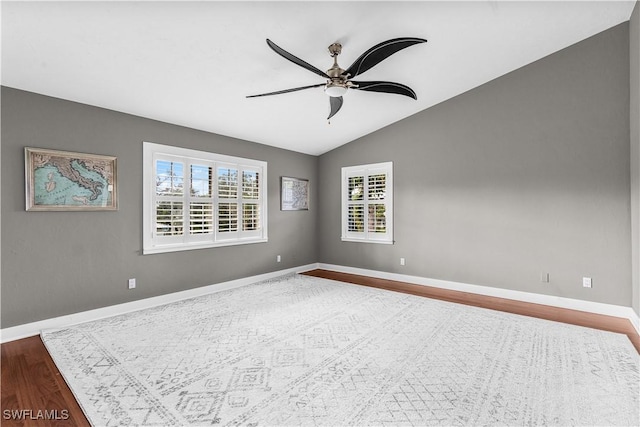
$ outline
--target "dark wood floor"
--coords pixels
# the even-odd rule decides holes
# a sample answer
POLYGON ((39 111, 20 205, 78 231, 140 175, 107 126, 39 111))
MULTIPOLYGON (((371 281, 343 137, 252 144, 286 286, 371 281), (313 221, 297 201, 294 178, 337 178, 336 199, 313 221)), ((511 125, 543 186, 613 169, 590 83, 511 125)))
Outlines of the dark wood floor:
POLYGON ((5 426, 90 426, 88 422, 69 388, 48 353, 39 336, 34 336, 1 345, 1 412, 0 425, 5 426))
POLYGON ((470 293, 425 286, 390 280, 318 269, 304 273, 308 275, 405 293, 463 304, 566 323, 619 333, 626 334, 636 349, 640 354, 640 337, 631 323, 628 319, 542 305, 495 297, 486 296, 470 293))
MULTIPOLYGON (((48 353, 39 336, 8 342, 1 345, 1 402, 0 425, 5 426, 90 426, 74 397, 48 353)), ((401 282, 322 270, 314 270, 303 274, 367 286, 385 289, 458 303, 524 315, 626 334, 640 354, 640 337, 627 319, 613 317, 523 302, 456 291, 452 291, 401 282)))

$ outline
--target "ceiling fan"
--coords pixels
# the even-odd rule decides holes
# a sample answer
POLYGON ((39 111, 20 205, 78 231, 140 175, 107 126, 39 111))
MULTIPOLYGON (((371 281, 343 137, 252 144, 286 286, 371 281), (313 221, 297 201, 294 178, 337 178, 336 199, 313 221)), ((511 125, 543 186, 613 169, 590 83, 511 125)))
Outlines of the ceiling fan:
POLYGON ((345 70, 340 67, 337 62, 337 57, 342 51, 341 43, 332 43, 328 48, 330 55, 334 61, 333 66, 325 72, 289 53, 268 39, 266 41, 269 47, 282 57, 322 77, 327 78, 326 82, 312 85, 293 88, 272 92, 246 96, 249 98, 281 94, 307 89, 325 86, 325 92, 330 98, 330 113, 327 120, 334 116, 341 109, 343 102, 342 96, 349 90, 353 89, 376 92, 391 93, 403 95, 417 99, 416 93, 409 87, 400 83, 385 81, 355 81, 351 79, 365 72, 396 52, 419 43, 426 43, 427 39, 408 37, 387 40, 376 45, 366 51, 356 59, 354 63, 345 70))

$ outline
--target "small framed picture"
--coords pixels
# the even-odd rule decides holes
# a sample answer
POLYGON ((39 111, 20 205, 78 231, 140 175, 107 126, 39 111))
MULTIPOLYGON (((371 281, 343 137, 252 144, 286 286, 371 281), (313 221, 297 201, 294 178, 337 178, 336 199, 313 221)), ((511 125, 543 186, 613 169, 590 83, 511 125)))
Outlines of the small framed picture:
POLYGON ((309 180, 305 179, 289 177, 281 177, 281 210, 285 211, 298 210, 309 210, 309 180))
POLYGON ((82 211, 117 210, 117 176, 116 157, 25 147, 25 179, 26 211, 82 211))

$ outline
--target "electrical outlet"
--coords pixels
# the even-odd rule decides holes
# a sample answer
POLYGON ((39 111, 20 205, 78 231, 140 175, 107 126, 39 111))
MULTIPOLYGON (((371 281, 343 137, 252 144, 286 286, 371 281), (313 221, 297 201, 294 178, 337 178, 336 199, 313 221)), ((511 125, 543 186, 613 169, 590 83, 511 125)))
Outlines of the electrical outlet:
POLYGON ((281 255, 277 255, 276 260, 279 264, 281 261, 281 255))
POLYGON ((549 283, 549 273, 543 272, 541 273, 540 274, 540 282, 545 283, 549 283))
POLYGON ((135 289, 136 287, 136 279, 134 278, 130 278, 128 281, 128 289, 135 289))
POLYGON ((588 277, 583 277, 583 282, 582 280, 583 286, 583 287, 588 288, 592 288, 592 278, 588 277))
POLYGON ((401 266, 405 266, 405 258, 401 257, 400 260, 400 264, 401 266))

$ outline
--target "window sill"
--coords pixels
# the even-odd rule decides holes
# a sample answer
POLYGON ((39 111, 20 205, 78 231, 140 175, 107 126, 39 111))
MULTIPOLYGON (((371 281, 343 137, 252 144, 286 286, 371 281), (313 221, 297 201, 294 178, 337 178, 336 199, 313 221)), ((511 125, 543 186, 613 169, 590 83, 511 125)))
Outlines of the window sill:
POLYGON ((147 248, 143 248, 143 255, 148 255, 152 254, 176 252, 190 250, 204 249, 222 247, 241 245, 259 243, 265 243, 269 240, 266 238, 259 239, 234 240, 234 241, 210 243, 211 242, 200 242, 184 244, 185 243, 160 245, 147 248))
POLYGON ((391 240, 392 241, 386 240, 374 240, 362 239, 352 238, 342 237, 341 240, 345 242, 369 243, 380 244, 384 244, 393 245, 395 241, 391 240))

